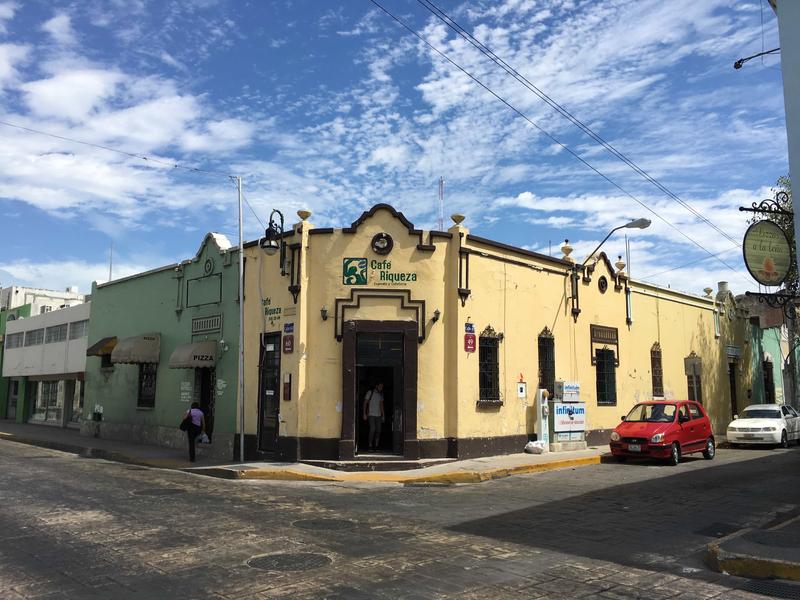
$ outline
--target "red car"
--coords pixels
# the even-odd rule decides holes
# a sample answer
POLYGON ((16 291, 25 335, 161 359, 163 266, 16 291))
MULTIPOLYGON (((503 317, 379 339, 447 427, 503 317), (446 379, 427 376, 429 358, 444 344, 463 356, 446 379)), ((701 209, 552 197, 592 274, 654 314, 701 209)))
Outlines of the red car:
POLYGON ((610 446, 613 456, 622 461, 629 457, 647 457, 665 459, 672 465, 678 465, 682 455, 701 451, 707 460, 715 458, 715 443, 709 419, 702 405, 692 401, 680 401, 658 401, 637 403, 610 435, 610 446))

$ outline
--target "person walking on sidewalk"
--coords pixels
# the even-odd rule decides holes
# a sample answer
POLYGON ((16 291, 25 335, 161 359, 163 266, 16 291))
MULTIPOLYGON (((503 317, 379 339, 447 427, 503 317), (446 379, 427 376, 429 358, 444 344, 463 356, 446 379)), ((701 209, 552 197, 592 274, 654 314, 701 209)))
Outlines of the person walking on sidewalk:
POLYGON ((196 439, 205 429, 205 421, 204 414, 198 402, 193 402, 190 409, 186 413, 185 418, 191 419, 188 424, 187 435, 188 440, 190 461, 194 463, 196 459, 195 444, 196 439))
POLYGON ((377 451, 379 446, 382 426, 384 419, 384 407, 383 386, 383 382, 378 382, 365 396, 365 401, 363 414, 364 420, 369 422, 369 433, 368 442, 370 451, 377 451))

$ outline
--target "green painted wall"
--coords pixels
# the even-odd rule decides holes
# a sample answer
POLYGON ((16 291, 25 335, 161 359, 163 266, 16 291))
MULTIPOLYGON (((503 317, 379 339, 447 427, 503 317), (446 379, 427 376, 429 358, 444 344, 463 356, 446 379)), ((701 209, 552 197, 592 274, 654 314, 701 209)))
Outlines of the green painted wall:
MULTIPOLYGON (((0 419, 6 419, 10 381, 9 378, 2 377, 4 343, 0 345, 0 419)), ((8 310, 0 310, 0 336, 4 336, 9 316, 13 314, 15 318, 26 318, 30 316, 31 310, 31 305, 27 304, 8 310)), ((24 397, 24 393, 18 401, 17 416, 17 421, 23 422, 25 411, 27 407, 22 399, 24 397)), ((23 378, 20 386, 24 387, 27 378, 23 378)))
POLYGON ((184 413, 189 407, 187 392, 194 389, 195 369, 169 369, 169 359, 176 346, 206 339, 226 342, 219 345, 216 367, 217 389, 214 417, 215 446, 218 434, 234 434, 237 402, 238 294, 238 251, 221 251, 211 237, 207 235, 196 258, 181 264, 92 288, 92 309, 89 331, 89 346, 106 337, 115 336, 119 339, 150 333, 161 334, 160 357, 157 372, 155 408, 137 409, 139 366, 120 363, 103 370, 100 357, 87 356, 84 418, 90 421, 95 405, 103 406, 102 431, 112 437, 127 437, 148 443, 167 443, 158 434, 158 427, 176 431, 184 413), (221 330, 192 336, 192 319, 222 315, 221 330))

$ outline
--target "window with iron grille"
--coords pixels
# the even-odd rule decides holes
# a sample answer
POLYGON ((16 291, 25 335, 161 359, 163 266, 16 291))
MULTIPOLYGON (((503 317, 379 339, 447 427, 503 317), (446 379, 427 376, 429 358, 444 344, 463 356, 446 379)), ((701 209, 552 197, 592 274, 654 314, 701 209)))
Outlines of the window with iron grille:
POLYGON ((25 339, 24 343, 25 347, 42 344, 44 340, 44 329, 38 329, 25 332, 25 339))
POLYGON ((5 348, 8 349, 14 348, 18 348, 23 346, 24 336, 23 332, 8 334, 5 339, 5 348))
POLYGON ((154 408, 156 392, 156 387, 157 363, 141 363, 139 366, 139 382, 137 404, 137 408, 154 408))
POLYGON ((700 375, 687 375, 688 395, 688 399, 702 404, 702 397, 701 380, 700 375))
POLYGON ((554 390, 555 372, 554 339, 553 334, 546 327, 538 338, 538 344, 539 388, 548 390, 552 397, 554 390))
POLYGON ((616 405, 616 364, 614 351, 609 349, 596 349, 596 356, 597 398, 597 404, 602 405, 611 406, 616 405))
POLYGON ((662 355, 660 345, 657 341, 651 348, 651 371, 652 379, 653 397, 664 397, 663 380, 662 355))
POLYGON ((63 324, 59 325, 46 328, 45 343, 53 343, 65 341, 67 337, 67 331, 68 327, 67 324, 63 324))
POLYGON ((498 351, 499 341, 497 337, 493 337, 481 335, 479 339, 479 402, 486 403, 501 403, 499 385, 499 355, 498 351))
POLYGON ((69 330, 69 339, 72 340, 87 336, 88 334, 88 325, 90 321, 86 320, 79 321, 70 323, 69 330))

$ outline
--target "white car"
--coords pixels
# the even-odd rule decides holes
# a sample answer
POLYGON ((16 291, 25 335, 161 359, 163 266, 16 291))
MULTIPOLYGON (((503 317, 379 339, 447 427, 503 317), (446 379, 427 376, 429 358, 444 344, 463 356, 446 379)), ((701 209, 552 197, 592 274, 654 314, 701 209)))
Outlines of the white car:
POLYGON ((790 441, 796 441, 800 444, 800 415, 791 406, 774 404, 759 404, 746 407, 741 415, 736 415, 727 428, 727 440, 733 446, 748 444, 768 444, 779 445, 784 448, 789 446, 790 441))

